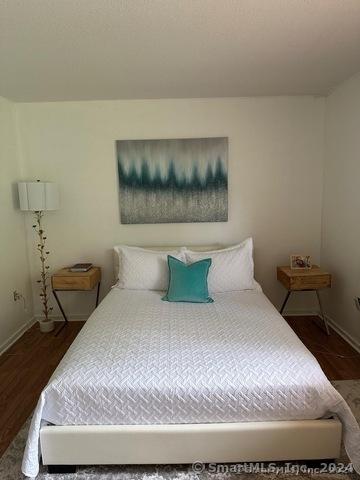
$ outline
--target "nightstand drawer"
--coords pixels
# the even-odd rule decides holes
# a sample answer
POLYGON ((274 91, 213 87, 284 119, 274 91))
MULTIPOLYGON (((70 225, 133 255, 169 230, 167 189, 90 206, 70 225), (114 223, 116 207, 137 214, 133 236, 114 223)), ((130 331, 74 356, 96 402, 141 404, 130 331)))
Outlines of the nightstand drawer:
POLYGON ((288 291, 301 290, 314 290, 331 287, 331 274, 328 273, 321 270, 315 265, 311 270, 292 270, 288 267, 277 267, 277 278, 285 287, 288 291))
POLYGON ((99 283, 101 279, 101 275, 99 267, 94 267, 87 272, 71 272, 67 269, 63 269, 59 272, 55 273, 52 277, 52 288, 56 290, 91 290, 99 283))
POLYGON ((295 277, 290 279, 290 286, 289 290, 296 290, 317 289, 326 288, 331 286, 331 277, 329 273, 328 275, 324 275, 314 276, 316 275, 308 276, 301 276, 295 277))
POLYGON ((53 277, 52 281, 52 285, 53 289, 58 289, 81 290, 86 290, 91 289, 89 279, 84 277, 80 277, 76 278, 72 277, 53 277))

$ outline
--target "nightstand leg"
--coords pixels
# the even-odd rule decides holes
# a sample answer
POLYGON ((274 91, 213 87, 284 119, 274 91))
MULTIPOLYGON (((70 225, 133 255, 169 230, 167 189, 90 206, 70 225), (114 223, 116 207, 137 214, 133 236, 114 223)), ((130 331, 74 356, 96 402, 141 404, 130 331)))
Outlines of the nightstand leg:
POLYGON ((286 295, 285 299, 280 310, 280 314, 282 314, 288 300, 291 293, 291 291, 288 291, 286 295))
POLYGON ((320 308, 321 318, 325 327, 325 328, 327 335, 330 335, 330 332, 328 324, 325 316, 323 312, 322 304, 319 292, 320 291, 316 290, 316 294, 318 299, 319 306, 320 308))
POLYGON ((100 283, 99 281, 97 288, 96 303, 95 307, 96 306, 97 308, 98 304, 99 298, 100 287, 100 283))
POLYGON ((63 329, 67 324, 68 322, 68 320, 62 306, 58 297, 55 290, 53 290, 53 293, 60 310, 64 318, 64 322, 60 328, 55 334, 56 337, 63 329))

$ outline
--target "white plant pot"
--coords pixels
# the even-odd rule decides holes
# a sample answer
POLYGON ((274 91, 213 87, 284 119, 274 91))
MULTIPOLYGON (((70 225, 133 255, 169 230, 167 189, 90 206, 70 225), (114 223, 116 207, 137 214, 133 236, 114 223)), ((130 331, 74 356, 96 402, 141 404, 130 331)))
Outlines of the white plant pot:
POLYGON ((39 322, 40 327, 40 331, 43 333, 48 333, 54 330, 55 326, 55 324, 54 320, 42 321, 41 319, 39 322))

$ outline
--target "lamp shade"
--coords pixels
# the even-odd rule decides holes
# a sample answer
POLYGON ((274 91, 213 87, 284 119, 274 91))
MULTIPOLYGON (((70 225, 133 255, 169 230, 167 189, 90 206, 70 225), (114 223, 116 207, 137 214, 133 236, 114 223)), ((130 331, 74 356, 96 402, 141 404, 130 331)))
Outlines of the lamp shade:
POLYGON ((59 209, 59 192, 57 184, 50 182, 19 182, 18 186, 20 209, 24 211, 38 211, 55 210, 59 209))

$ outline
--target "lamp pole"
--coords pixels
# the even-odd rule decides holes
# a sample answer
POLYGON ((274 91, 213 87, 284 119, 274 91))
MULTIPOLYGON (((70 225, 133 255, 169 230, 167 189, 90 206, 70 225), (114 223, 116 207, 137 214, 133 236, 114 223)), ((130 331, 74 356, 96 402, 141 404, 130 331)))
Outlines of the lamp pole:
POLYGON ((34 211, 36 222, 33 227, 39 238, 39 241, 37 245, 37 249, 40 255, 41 268, 40 279, 36 281, 40 286, 40 294, 41 300, 43 307, 43 313, 45 317, 45 322, 49 322, 49 315, 53 308, 54 307, 49 307, 48 287, 48 283, 49 275, 48 276, 49 265, 47 265, 46 260, 50 252, 46 250, 46 240, 47 238, 44 234, 42 223, 43 211, 34 211))

